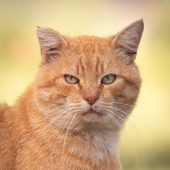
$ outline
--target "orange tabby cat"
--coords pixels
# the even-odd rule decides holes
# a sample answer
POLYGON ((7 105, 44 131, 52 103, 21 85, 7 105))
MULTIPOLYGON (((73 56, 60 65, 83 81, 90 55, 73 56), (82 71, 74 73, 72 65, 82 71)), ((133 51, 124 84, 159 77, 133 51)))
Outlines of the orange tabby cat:
POLYGON ((143 30, 143 21, 140 20, 133 23, 117 34, 106 38, 100 38, 92 36, 83 36, 72 38, 61 35, 55 31, 45 28, 38 28, 37 32, 41 50, 42 60, 35 81, 17 101, 15 105, 11 107, 4 105, 0 106, 0 169, 3 170, 120 170, 121 166, 119 161, 118 150, 118 146, 119 134, 129 114, 132 110, 137 99, 140 87, 141 81, 138 69, 134 62, 143 30))

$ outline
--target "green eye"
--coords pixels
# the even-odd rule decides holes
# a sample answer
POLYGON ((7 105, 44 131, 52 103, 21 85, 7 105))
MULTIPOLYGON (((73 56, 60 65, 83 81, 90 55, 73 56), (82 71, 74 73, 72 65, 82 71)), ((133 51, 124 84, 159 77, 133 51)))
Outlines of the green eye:
POLYGON ((79 79, 73 76, 70 75, 66 75, 64 76, 66 81, 70 84, 77 84, 79 81, 79 79))
POLYGON ((111 84, 115 79, 116 78, 115 75, 111 74, 104 76, 101 81, 103 84, 111 84))

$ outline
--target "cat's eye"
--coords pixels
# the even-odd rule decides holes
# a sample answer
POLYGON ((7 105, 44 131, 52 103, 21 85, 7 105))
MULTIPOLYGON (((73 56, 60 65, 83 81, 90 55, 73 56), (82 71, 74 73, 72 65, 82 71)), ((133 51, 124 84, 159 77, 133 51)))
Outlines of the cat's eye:
POLYGON ((101 81, 103 84, 110 84, 115 80, 116 76, 112 74, 111 74, 104 76, 101 81))
POLYGON ((79 79, 71 75, 66 75, 64 76, 66 81, 70 84, 77 84, 79 81, 79 79))

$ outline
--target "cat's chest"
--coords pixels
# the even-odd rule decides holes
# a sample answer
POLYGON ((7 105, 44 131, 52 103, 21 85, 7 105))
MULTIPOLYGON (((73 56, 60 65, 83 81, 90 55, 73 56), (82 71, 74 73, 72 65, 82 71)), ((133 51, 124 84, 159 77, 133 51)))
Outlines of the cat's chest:
POLYGON ((62 170, 69 169, 67 170, 76 169, 83 169, 92 170, 90 169, 99 170, 104 170, 102 169, 110 170, 114 166, 118 166, 114 164, 117 159, 117 150, 118 132, 109 131, 101 130, 89 130, 87 131, 82 131, 76 134, 58 134, 54 141, 51 137, 51 139, 44 139, 40 143, 36 143, 34 139, 29 139, 21 149, 17 157, 18 163, 18 169, 24 169, 25 166, 27 166, 31 169, 34 169, 34 167, 39 167, 39 169, 49 169, 54 170, 59 168, 62 170), (24 163, 20 163, 22 159, 24 163))
POLYGON ((79 156, 85 159, 89 159, 90 160, 94 163, 100 162, 101 161, 105 161, 103 160, 108 159, 108 157, 117 155, 118 150, 117 146, 118 136, 118 132, 114 132, 109 130, 91 130, 87 131, 84 131, 80 133, 73 138, 73 142, 71 145, 73 146, 68 147, 68 149, 71 153, 76 155, 79 154, 79 156))

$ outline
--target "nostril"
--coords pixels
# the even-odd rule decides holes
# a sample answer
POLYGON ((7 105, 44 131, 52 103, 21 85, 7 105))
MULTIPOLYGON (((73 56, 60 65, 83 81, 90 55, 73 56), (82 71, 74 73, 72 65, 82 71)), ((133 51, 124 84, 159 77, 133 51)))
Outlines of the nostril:
POLYGON ((95 103, 98 98, 99 97, 92 96, 87 97, 83 98, 91 105, 95 103))

